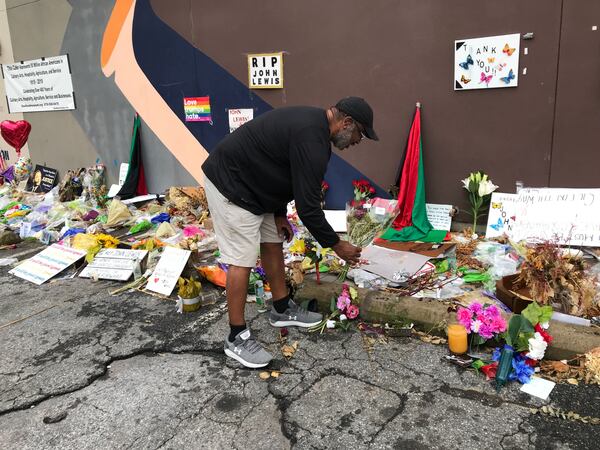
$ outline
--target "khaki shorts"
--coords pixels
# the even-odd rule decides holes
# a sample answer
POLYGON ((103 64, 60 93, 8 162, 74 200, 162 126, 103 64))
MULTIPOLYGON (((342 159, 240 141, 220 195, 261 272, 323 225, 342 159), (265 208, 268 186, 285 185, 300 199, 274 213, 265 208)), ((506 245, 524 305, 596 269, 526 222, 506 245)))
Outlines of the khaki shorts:
POLYGON ((277 231, 273 214, 256 215, 234 204, 222 195, 210 180, 205 177, 205 191, 212 220, 221 256, 220 262, 241 267, 255 267, 259 252, 259 243, 280 243, 284 241, 277 231))

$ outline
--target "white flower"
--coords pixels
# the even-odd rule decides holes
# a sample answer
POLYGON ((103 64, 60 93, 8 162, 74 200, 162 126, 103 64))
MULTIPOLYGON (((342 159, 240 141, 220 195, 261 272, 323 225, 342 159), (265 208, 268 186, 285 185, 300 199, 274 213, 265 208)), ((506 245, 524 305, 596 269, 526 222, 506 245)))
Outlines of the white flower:
POLYGON ((483 197, 492 193, 499 187, 495 185, 491 182, 492 181, 486 180, 480 182, 478 190, 478 196, 483 197))
POLYGON ((539 360, 543 359, 545 354, 546 349, 548 344, 547 343, 539 332, 536 332, 533 338, 528 339, 529 345, 529 351, 526 356, 532 359, 539 360))
POLYGON ((339 321, 343 321, 347 320, 347 316, 345 314, 341 314, 339 318, 341 320, 339 321))
POLYGON ((543 329, 548 329, 550 325, 550 323, 549 322, 545 322, 540 324, 543 329))
POLYGON ((478 320, 476 320, 472 322, 471 327, 471 331, 475 332, 473 333, 478 333, 479 331, 479 329, 482 324, 482 322, 478 320))
POLYGON ((333 320, 327 320, 326 326, 331 329, 335 328, 335 321, 333 320))
POLYGON ((468 177, 462 180, 463 186, 466 190, 469 190, 470 178, 468 177))

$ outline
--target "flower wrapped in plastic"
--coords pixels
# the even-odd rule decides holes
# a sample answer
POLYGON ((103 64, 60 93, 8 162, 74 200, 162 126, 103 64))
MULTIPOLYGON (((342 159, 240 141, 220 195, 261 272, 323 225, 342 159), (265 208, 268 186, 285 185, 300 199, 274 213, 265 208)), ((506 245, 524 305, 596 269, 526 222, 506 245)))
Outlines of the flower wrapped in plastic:
POLYGON ((358 202, 354 201, 347 203, 346 210, 348 241, 352 244, 359 247, 364 247, 370 244, 377 238, 382 235, 385 231, 392 223, 399 212, 398 201, 380 198, 376 198, 358 202))

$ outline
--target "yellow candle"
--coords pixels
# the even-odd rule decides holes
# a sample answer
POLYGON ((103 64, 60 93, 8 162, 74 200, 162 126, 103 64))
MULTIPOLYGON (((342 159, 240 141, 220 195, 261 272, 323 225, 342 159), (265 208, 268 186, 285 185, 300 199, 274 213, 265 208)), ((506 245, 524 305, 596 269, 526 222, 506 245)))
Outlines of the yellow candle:
POLYGON ((449 324, 447 330, 449 351, 455 354, 462 354, 466 353, 468 348, 467 339, 467 333, 466 329, 463 325, 457 324, 449 324))

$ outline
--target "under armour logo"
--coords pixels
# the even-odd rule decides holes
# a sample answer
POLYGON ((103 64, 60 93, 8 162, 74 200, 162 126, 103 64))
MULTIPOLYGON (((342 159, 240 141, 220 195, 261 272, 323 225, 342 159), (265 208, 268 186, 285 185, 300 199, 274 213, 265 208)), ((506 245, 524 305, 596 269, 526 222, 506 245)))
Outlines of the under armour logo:
POLYGON ((297 316, 290 316, 292 315, 288 316, 288 320, 297 320, 297 316))
POLYGON ((235 347, 234 350, 235 353, 239 355, 241 354, 242 350, 242 349, 235 347))

